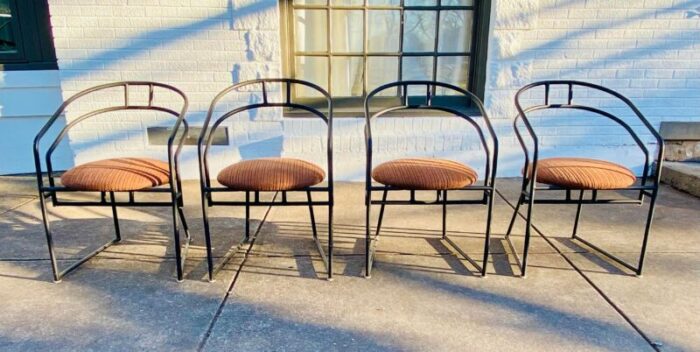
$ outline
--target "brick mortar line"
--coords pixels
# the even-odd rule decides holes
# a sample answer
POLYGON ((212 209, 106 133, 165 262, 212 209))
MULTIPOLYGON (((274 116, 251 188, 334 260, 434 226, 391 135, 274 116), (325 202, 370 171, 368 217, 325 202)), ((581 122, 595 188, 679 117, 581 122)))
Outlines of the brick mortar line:
MULTIPOLYGON (((533 224, 530 224, 536 233, 542 237, 578 274, 625 320, 649 345, 654 351, 661 352, 658 344, 651 340, 643 330, 635 324, 631 318, 597 285, 569 258, 557 247, 553 243, 550 239, 533 224)), ((500 191, 496 190, 496 193, 513 209, 515 209, 511 202, 507 200, 500 191)), ((518 214, 520 218, 525 219, 519 212, 518 214)))
MULTIPOLYGON (((210 337, 214 327, 218 320, 223 310, 228 299, 233 291, 235 285, 254 245, 257 238, 271 211, 273 206, 269 205, 266 211, 251 239, 251 243, 245 252, 243 259, 231 281, 225 294, 216 311, 214 316, 210 322, 204 335, 197 348, 197 351, 202 351, 204 348, 210 337)), ((272 200, 274 202, 278 194, 276 192, 272 200)))

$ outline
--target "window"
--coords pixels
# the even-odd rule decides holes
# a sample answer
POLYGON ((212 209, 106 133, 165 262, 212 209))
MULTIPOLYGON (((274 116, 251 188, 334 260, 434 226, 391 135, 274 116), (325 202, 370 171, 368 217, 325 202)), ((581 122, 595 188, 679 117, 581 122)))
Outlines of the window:
POLYGON ((0 0, 0 70, 57 69, 56 60, 50 29, 48 6, 47 0, 0 0))
MULTIPOLYGON (((283 0, 283 44, 285 53, 285 75, 313 82, 328 90, 334 98, 338 112, 356 116, 362 111, 363 100, 367 93, 380 85, 397 80, 435 80, 454 84, 483 96, 488 11, 491 1, 483 0, 283 0)), ((311 99, 307 90, 300 88, 291 93, 298 102, 311 99)), ((389 92, 385 98, 390 101, 398 92, 389 92)), ((446 94, 438 89, 436 95, 446 94)))

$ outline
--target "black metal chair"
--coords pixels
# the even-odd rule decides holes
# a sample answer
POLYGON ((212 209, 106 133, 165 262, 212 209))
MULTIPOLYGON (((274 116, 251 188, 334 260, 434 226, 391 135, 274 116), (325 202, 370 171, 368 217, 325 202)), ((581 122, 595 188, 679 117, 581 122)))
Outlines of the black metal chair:
POLYGON ((156 207, 167 206, 172 208, 177 274, 178 281, 182 281, 184 264, 191 239, 183 211, 183 198, 178 159, 189 126, 184 118, 188 105, 188 101, 184 93, 176 88, 162 83, 135 81, 127 81, 101 85, 81 91, 63 103, 40 131, 34 141, 34 156, 40 203, 52 269, 55 283, 61 281, 62 277, 74 270, 94 256, 121 240, 117 208, 121 206, 138 207, 156 207), (167 162, 143 158, 117 158, 101 160, 79 165, 60 175, 61 185, 57 185, 55 172, 52 165, 52 155, 70 129, 85 120, 102 114, 121 111, 159 111, 176 119, 167 142, 167 162), (53 206, 100 206, 111 207, 115 231, 115 238, 63 270, 58 269, 46 201, 49 197, 53 206), (41 140, 70 105, 77 101, 89 100, 92 95, 108 92, 110 90, 123 90, 123 101, 101 108, 87 112, 73 119, 62 128, 44 155, 48 185, 45 185, 40 152, 41 140), (177 111, 165 106, 154 104, 154 97, 158 91, 181 98, 181 108, 177 111), (101 200, 85 201, 59 199, 59 195, 71 192, 98 192, 101 200), (144 88, 148 95, 145 104, 130 103, 130 87, 144 88), (168 193, 170 197, 169 201, 137 200, 134 195, 138 193, 168 193), (186 242, 183 250, 181 244, 178 216, 184 230, 186 242), (120 201, 115 197, 117 193, 128 193, 128 199, 120 201), (181 136, 176 137, 181 126, 183 127, 181 136), (109 202, 105 197, 109 192, 109 202))
POLYGON ((664 149, 662 138, 632 102, 622 95, 610 89, 586 82, 561 80, 537 82, 524 87, 515 95, 515 104, 519 115, 514 119, 513 127, 525 155, 522 184, 518 201, 511 219, 506 238, 514 254, 522 276, 525 276, 532 223, 532 215, 534 204, 577 204, 577 210, 573 226, 572 239, 577 240, 634 272, 641 275, 659 187, 664 149), (529 120, 528 114, 538 111, 565 109, 592 113, 607 118, 626 130, 644 154, 645 161, 640 182, 636 182, 636 175, 626 167, 602 160, 582 158, 552 158, 540 159, 538 137, 529 120), (639 260, 636 267, 580 237, 577 233, 583 204, 628 204, 643 205, 645 195, 651 197, 639 260), (659 149, 654 160, 646 145, 630 125, 621 118, 601 108, 577 104, 574 100, 576 90, 590 89, 598 94, 603 94, 620 102, 632 112, 655 139, 659 149), (510 237, 520 207, 524 203, 528 203, 523 255, 521 259, 514 247, 510 237), (636 199, 618 198, 599 198, 598 191, 639 191, 636 199), (522 103, 525 96, 533 99, 532 89, 544 88, 544 103, 523 107, 522 103), (542 199, 535 199, 535 191, 557 191, 564 192, 563 199, 552 198, 542 199), (559 103, 551 103, 551 87, 563 87, 565 95, 564 101, 559 103), (521 120, 527 131, 532 145, 531 154, 517 124, 521 120), (578 198, 572 198, 572 191, 578 191, 578 198), (586 191, 590 191, 590 198, 585 197, 586 191))
POLYGON ((442 238, 479 271, 482 277, 486 275, 491 229, 491 223, 496 176, 498 152, 498 139, 480 99, 470 92, 449 84, 432 81, 399 81, 380 86, 368 94, 364 105, 366 121, 365 129, 366 155, 366 219, 365 276, 370 278, 375 252, 376 242, 379 236, 386 205, 442 205, 442 238), (462 118, 474 128, 484 151, 484 179, 482 185, 477 185, 478 173, 468 166, 451 160, 428 158, 397 159, 372 167, 373 145, 371 123, 373 119, 392 113, 396 115, 405 110, 439 111, 462 118), (446 219, 447 205, 459 205, 461 204, 481 204, 487 206, 487 213, 483 260, 481 265, 471 258, 446 235, 446 219), (388 91, 398 89, 399 98, 395 102, 375 112, 370 111, 372 99, 388 91), (483 194, 476 199, 460 199, 448 200, 447 195, 448 191, 469 191, 483 194), (461 103, 461 108, 439 102, 440 98, 435 96, 436 89, 446 90, 455 95, 451 100, 461 103), (380 209, 375 236, 370 235, 371 205, 380 204, 380 209), (423 201, 416 199, 416 191, 437 192, 436 201, 423 201), (388 199, 389 192, 408 192, 407 199, 388 199), (489 142, 475 116, 471 116, 472 112, 480 115, 488 131, 489 142), (425 95, 409 96, 409 89, 424 89, 425 95), (382 192, 381 200, 372 200, 372 192, 382 192), (373 186, 372 181, 379 182, 382 186, 373 186))
POLYGON ((332 101, 330 95, 319 86, 305 81, 293 79, 259 79, 237 83, 219 93, 213 100, 204 123, 203 130, 198 142, 203 219, 207 252, 209 281, 213 281, 216 274, 236 253, 242 246, 250 241, 250 206, 308 206, 309 208, 314 241, 327 271, 327 280, 332 280, 333 234, 333 170, 332 147, 332 101), (217 179, 222 186, 213 186, 210 179, 209 162, 209 153, 215 133, 224 121, 240 113, 261 108, 291 108, 305 111, 327 123, 327 186, 320 185, 326 176, 323 170, 315 164, 302 160, 290 158, 270 158, 247 160, 235 163, 225 168, 218 174, 217 179), (213 206, 245 206, 245 233, 241 241, 225 255, 221 262, 215 268, 213 261, 209 219, 207 209, 213 206), (256 86, 262 95, 262 102, 241 106, 220 115, 210 128, 209 125, 220 101, 229 94, 241 90, 256 91, 256 86), (327 105, 327 115, 312 106, 295 103, 291 97, 291 91, 296 84, 316 92, 327 105), (328 253, 326 256, 318 236, 313 206, 328 206, 328 253), (274 84, 280 85, 284 92, 283 101, 277 102, 270 99, 269 86, 274 84), (245 201, 233 201, 214 198, 214 194, 245 193, 245 201), (288 199, 288 193, 305 193, 307 201, 297 201, 288 199), (281 195, 279 202, 276 196, 270 201, 260 200, 262 191, 281 195), (326 193, 326 200, 313 200, 312 193, 326 193))

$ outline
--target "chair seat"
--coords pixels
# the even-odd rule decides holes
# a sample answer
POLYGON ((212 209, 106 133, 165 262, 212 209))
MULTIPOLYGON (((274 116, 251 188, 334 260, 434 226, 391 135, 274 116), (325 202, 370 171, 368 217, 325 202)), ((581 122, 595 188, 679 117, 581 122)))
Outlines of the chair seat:
POLYGON ((537 182, 548 184, 570 189, 594 189, 599 190, 625 188, 634 184, 636 180, 634 173, 626 167, 611 162, 600 160, 581 158, 547 158, 538 161, 537 182))
POLYGON ((61 177, 62 184, 69 189, 84 191, 98 191, 102 192, 119 191, 134 191, 158 186, 169 183, 169 163, 163 161, 144 158, 115 158, 91 162, 74 167, 64 173, 61 177))
POLYGON ((290 158, 263 158, 238 162, 223 169, 217 176, 218 182, 232 189, 246 191, 279 191, 298 190, 321 183, 325 177, 325 173, 322 168, 312 163, 302 160, 290 158))
POLYGON ((403 189, 416 190, 446 190, 463 188, 472 184, 478 180, 478 174, 473 169, 463 164, 453 161, 441 159, 423 158, 410 158, 408 159, 399 159, 383 163, 374 168, 372 175, 374 180, 385 185, 403 189))

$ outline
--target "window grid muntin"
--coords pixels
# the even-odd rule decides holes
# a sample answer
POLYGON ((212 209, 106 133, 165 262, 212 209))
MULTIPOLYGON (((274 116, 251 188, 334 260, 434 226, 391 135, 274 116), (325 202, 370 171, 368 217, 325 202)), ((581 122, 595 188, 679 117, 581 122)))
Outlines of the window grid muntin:
MULTIPOLYGON (((404 6, 405 0, 400 0, 399 6, 383 5, 369 5, 368 0, 364 0, 363 5, 332 5, 330 0, 326 0, 326 5, 316 4, 298 4, 291 0, 287 0, 290 11, 288 18, 292 41, 290 48, 292 58, 290 68, 292 76, 296 78, 296 58, 305 56, 312 57, 326 57, 327 65, 327 83, 328 92, 333 96, 332 79, 332 57, 363 57, 363 97, 342 97, 346 98, 363 98, 368 94, 368 57, 398 57, 398 79, 403 80, 403 65, 404 57, 432 57, 432 80, 437 80, 439 57, 457 56, 465 58, 468 62, 469 70, 466 85, 467 90, 471 90, 472 80, 475 68, 473 56, 477 40, 476 36, 479 19, 477 15, 479 3, 475 0, 473 5, 442 5, 442 0, 437 0, 437 5, 425 6, 404 6), (332 18, 331 14, 333 10, 363 10, 363 53, 345 52, 332 52, 332 18), (368 52, 368 16, 370 10, 391 10, 398 11, 400 20, 399 47, 399 52, 368 52), (466 11, 471 14, 472 22, 470 47, 468 52, 439 52, 440 24, 440 17, 441 11, 466 11), (295 16, 297 10, 326 10, 326 33, 327 45, 326 52, 300 51, 296 49, 295 16), (423 52, 404 52, 405 11, 436 11, 435 32, 433 51, 423 52)), ((436 87, 433 87, 432 95, 436 93, 436 87)), ((397 90, 397 97, 401 92, 397 90)))

